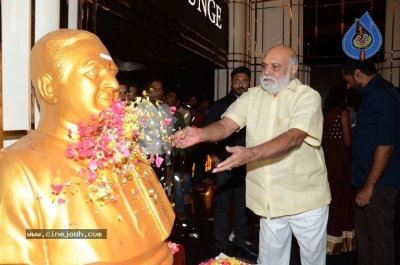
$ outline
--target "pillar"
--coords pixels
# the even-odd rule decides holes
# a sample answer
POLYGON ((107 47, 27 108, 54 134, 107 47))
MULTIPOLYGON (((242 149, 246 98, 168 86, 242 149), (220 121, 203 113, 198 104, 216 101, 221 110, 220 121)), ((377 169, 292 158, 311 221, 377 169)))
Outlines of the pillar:
POLYGON ((387 0, 386 3, 385 36, 383 51, 384 53, 384 61, 379 64, 378 67, 379 72, 382 76, 384 78, 392 83, 397 87, 400 87, 400 26, 400 0, 387 0))

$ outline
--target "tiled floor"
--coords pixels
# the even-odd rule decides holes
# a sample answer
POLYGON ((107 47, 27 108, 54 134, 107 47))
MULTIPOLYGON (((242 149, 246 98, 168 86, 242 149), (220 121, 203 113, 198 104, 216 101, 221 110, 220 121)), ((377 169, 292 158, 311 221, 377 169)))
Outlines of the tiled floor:
MULTIPOLYGON (((201 262, 209 259, 213 257, 212 253, 214 241, 213 230, 214 193, 215 189, 212 185, 205 185, 206 189, 202 191, 193 190, 192 195, 192 204, 185 205, 185 212, 187 216, 187 220, 182 222, 176 221, 173 229, 171 233, 170 240, 173 242, 182 244, 185 248, 186 260, 186 265, 197 265, 201 262)), ((334 256, 327 256, 327 265, 357 265, 356 256, 356 252, 352 252, 334 256)), ((248 221, 249 229, 249 236, 247 240, 253 244, 251 248, 258 249, 258 237, 259 229, 257 226, 260 219, 249 210, 249 217, 248 221)), ((291 258, 290 265, 301 265, 297 240, 293 239, 291 258)))

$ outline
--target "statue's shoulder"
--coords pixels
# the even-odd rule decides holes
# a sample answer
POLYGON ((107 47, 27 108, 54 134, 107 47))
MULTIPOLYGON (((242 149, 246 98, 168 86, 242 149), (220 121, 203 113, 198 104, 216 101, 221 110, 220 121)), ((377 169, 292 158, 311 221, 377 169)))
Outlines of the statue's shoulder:
POLYGON ((52 137, 43 135, 32 130, 29 134, 23 137, 8 147, 0 150, 0 166, 1 170, 0 174, 10 174, 6 171, 15 173, 16 172, 34 172, 37 170, 42 171, 46 171, 46 165, 51 164, 51 161, 56 161, 65 156, 64 151, 59 144, 57 144, 52 137))

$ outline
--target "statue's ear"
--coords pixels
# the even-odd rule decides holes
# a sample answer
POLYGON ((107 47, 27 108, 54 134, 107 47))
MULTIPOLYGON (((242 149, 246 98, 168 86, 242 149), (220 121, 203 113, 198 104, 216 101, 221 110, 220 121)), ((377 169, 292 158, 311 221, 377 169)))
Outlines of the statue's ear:
POLYGON ((57 102, 57 98, 56 98, 54 89, 53 84, 52 78, 50 75, 46 74, 44 75, 42 75, 37 81, 37 88, 43 100, 50 104, 54 104, 57 102))

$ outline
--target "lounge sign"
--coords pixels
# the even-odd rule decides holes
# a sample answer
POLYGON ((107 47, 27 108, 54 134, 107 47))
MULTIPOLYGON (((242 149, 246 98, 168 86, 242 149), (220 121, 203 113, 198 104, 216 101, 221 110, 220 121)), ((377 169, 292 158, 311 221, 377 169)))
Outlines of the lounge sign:
POLYGON ((208 17, 209 21, 219 28, 220 29, 222 28, 221 19, 221 10, 220 6, 217 5, 214 0, 188 0, 189 4, 196 7, 197 5, 197 10, 200 12, 204 13, 204 17, 208 17))

